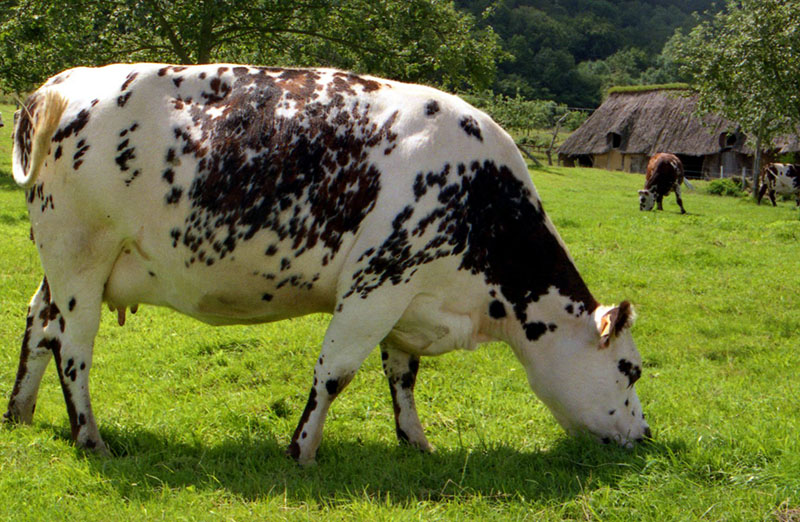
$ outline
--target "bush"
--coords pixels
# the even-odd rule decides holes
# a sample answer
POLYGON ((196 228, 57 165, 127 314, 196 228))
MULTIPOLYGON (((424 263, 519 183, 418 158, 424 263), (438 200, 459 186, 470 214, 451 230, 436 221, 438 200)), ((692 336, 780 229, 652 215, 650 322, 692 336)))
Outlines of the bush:
POLYGON ((714 195, 740 197, 747 194, 741 189, 740 184, 730 178, 723 178, 721 179, 716 179, 710 182, 707 188, 707 192, 714 195))

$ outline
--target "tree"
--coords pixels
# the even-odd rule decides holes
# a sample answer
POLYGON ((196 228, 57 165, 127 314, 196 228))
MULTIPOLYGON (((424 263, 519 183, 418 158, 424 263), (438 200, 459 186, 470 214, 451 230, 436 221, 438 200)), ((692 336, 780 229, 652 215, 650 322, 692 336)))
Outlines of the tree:
POLYGON ((685 38, 682 30, 678 28, 670 39, 665 43, 661 52, 655 59, 655 63, 644 72, 640 78, 641 83, 646 85, 651 84, 690 83, 690 79, 681 71, 680 64, 680 59, 677 48, 685 38))
POLYGON ((494 90, 512 97, 519 93, 528 98, 548 98, 573 106, 587 107, 600 105, 607 86, 618 83, 628 84, 675 75, 668 62, 669 56, 658 57, 662 48, 676 28, 691 29, 696 21, 691 12, 704 9, 719 10, 713 0, 456 0, 456 5, 472 13, 479 25, 492 27, 502 39, 503 46, 515 59, 499 62, 494 90))
POLYGON ((434 83, 447 87, 485 88, 493 81, 497 59, 502 55, 498 38, 491 28, 477 29, 472 16, 456 10, 451 0, 75 0, 68 2, 53 0, 21 0, 14 2, 5 1, 0 16, 0 87, 17 91, 27 90, 52 74, 74 65, 96 65, 118 61, 160 61, 190 64, 217 61, 248 62, 275 65, 326 65, 383 75, 402 80, 434 83))
POLYGON ((718 113, 739 124, 744 132, 755 138, 756 157, 753 175, 754 196, 758 195, 758 175, 762 145, 768 145, 780 134, 795 132, 800 122, 800 62, 796 57, 800 55, 800 3, 793 0, 728 0, 725 10, 696 26, 677 47, 683 63, 683 70, 689 73, 699 94, 698 107, 699 114, 718 113))

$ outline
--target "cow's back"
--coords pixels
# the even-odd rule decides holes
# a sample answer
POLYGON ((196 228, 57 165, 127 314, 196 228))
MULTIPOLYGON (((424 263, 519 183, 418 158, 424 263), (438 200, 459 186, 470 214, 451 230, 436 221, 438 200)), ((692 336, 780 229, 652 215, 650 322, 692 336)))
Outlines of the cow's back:
POLYGON ((675 155, 667 153, 659 153, 652 156, 648 163, 646 173, 645 189, 650 190, 658 194, 665 195, 669 193, 677 185, 683 181, 683 169, 682 164, 679 159, 675 155))

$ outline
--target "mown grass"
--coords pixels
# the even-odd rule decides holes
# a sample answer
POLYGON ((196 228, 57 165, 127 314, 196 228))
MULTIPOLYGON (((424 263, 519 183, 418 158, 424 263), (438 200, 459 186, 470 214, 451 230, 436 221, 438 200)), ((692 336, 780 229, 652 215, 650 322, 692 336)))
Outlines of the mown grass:
MULTIPOLYGON (((640 316, 633 330, 647 368, 637 387, 656 441, 629 451, 566 437, 528 388, 523 371, 507 347, 499 344, 423 360, 417 387, 418 408, 436 453, 426 456, 396 444, 388 389, 375 352, 332 408, 316 467, 301 469, 282 454, 303 408, 327 318, 319 315, 262 326, 212 328, 163 309, 144 307, 121 329, 107 310, 97 339, 93 372, 93 402, 103 436, 117 456, 100 459, 72 447, 63 399, 52 364, 44 379, 33 425, 0 428, 0 518, 7 520, 209 520, 296 519, 357 520, 586 520, 796 520, 800 514, 800 417, 798 343, 800 308, 800 221, 791 201, 773 208, 744 199, 705 195, 701 186, 683 197, 689 215, 681 216, 671 196, 662 212, 639 213, 636 192, 643 180, 641 176, 597 170, 552 168, 531 173, 545 204, 596 298, 604 302, 633 301, 640 316)), ((7 398, 13 385, 26 305, 42 274, 30 239, 23 196, 8 176, 7 148, 0 149, 0 345, 0 400, 7 398)), ((0 147, 8 146, 8 128, 0 129, 0 147)), ((5 122, 11 121, 10 108, 0 105, 5 122)))

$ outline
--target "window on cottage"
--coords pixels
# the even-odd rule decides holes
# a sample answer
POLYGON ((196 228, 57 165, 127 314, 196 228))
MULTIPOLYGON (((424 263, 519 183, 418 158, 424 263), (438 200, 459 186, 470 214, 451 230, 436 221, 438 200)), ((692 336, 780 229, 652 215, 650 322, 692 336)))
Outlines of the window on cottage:
POLYGON ((737 141, 737 133, 732 133, 724 132, 719 135, 719 145, 722 150, 730 149, 736 145, 737 141))
POLYGON ((609 145, 614 149, 620 148, 622 140, 622 136, 619 134, 614 132, 610 132, 607 136, 607 140, 609 145))

